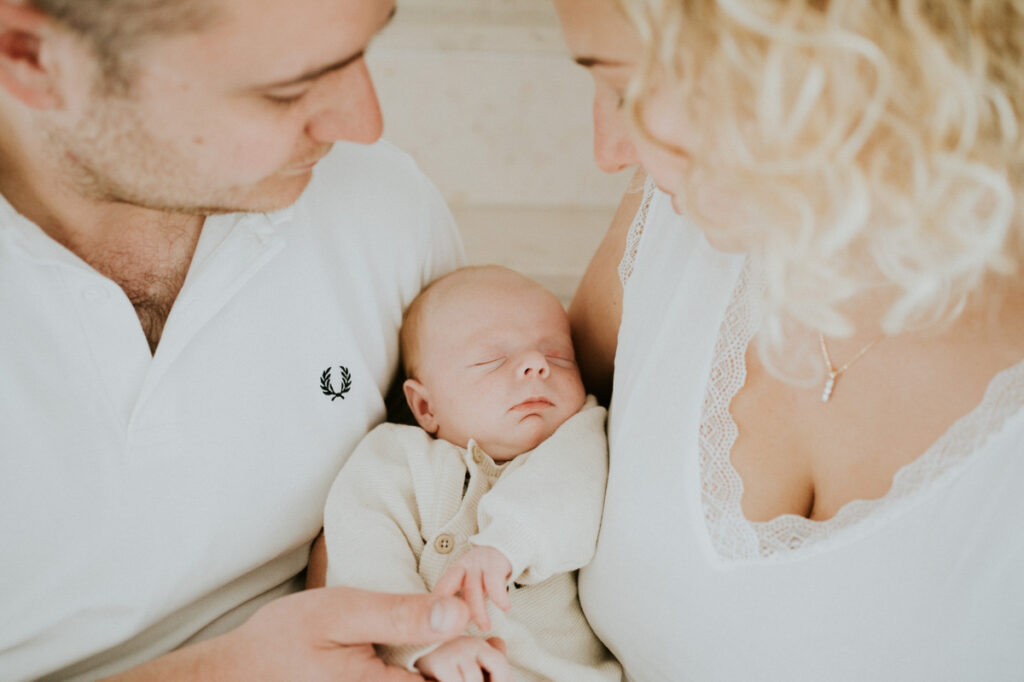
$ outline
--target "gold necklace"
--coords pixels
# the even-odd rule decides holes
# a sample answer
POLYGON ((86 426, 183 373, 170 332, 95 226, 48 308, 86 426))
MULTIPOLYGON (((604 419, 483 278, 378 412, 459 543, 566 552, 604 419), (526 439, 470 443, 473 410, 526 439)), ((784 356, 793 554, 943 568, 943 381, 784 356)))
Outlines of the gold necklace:
POLYGON ((832 363, 823 334, 819 332, 819 340, 827 375, 827 379, 824 386, 821 401, 824 403, 829 401, 833 392, 837 378, 847 370, 870 349, 884 337, 884 334, 879 335, 865 346, 851 359, 840 367, 836 369, 832 363))

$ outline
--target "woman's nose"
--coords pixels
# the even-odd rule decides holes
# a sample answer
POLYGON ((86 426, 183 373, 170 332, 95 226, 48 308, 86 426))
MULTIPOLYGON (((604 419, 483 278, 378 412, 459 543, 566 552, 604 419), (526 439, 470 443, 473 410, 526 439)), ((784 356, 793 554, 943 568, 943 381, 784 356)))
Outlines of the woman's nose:
POLYGON ((606 173, 615 173, 638 163, 638 158, 623 111, 605 98, 595 98, 594 107, 594 157, 597 166, 606 173))
POLYGON ((532 351, 524 355, 518 367, 518 375, 524 378, 539 378, 546 379, 550 373, 550 368, 546 358, 541 352, 532 351))
POLYGON ((380 107, 369 71, 364 60, 359 60, 325 80, 321 86, 319 107, 311 117, 306 126, 307 135, 316 142, 329 143, 341 140, 369 144, 378 140, 384 127, 380 107))

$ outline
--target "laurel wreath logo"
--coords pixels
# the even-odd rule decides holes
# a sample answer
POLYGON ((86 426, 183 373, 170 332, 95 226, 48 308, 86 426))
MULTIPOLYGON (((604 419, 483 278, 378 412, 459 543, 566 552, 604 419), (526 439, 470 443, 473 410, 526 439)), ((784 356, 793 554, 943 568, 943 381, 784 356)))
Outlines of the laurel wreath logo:
POLYGON ((320 387, 323 393, 330 396, 332 402, 337 398, 345 399, 345 394, 351 389, 351 375, 345 366, 339 366, 340 372, 341 383, 339 391, 335 392, 332 385, 331 368, 330 366, 321 373, 320 382, 320 387))

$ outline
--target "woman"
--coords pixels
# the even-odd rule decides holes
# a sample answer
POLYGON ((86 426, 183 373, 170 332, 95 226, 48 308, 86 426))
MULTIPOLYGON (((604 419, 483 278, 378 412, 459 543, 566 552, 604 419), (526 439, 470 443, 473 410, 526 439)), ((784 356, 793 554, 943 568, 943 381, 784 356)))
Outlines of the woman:
POLYGON ((571 307, 581 364, 592 386, 614 384, 610 421, 611 468, 602 531, 595 561, 580 577, 581 600, 593 626, 635 680, 1018 680, 1024 672, 1024 295, 1021 200, 1024 187, 1024 22, 1019 5, 1009 1, 625 0, 621 12, 608 0, 556 0, 571 52, 595 77, 595 154, 602 169, 617 170, 639 162, 649 177, 645 193, 627 196, 571 307))

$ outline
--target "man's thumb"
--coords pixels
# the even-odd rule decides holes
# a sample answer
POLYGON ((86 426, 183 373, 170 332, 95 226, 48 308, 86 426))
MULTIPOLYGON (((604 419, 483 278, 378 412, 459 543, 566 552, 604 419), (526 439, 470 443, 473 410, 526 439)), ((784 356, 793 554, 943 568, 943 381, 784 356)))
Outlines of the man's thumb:
POLYGON ((330 629, 333 641, 344 644, 426 644, 449 639, 463 632, 469 620, 469 610, 463 601, 454 597, 439 597, 429 594, 390 594, 340 587, 318 589, 322 593, 329 593, 332 615, 330 629))

